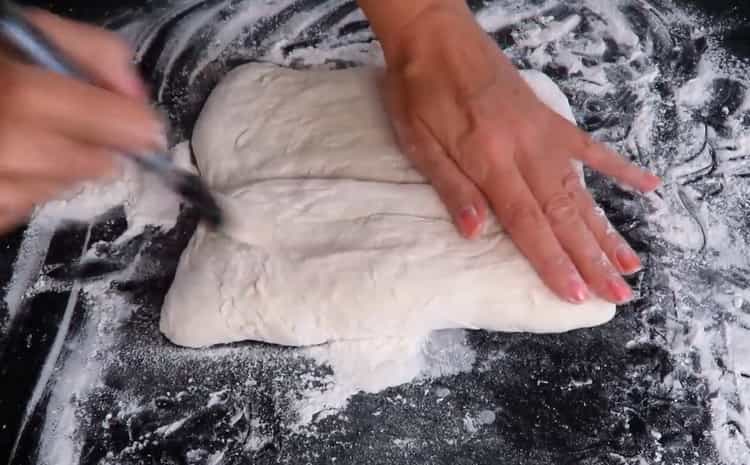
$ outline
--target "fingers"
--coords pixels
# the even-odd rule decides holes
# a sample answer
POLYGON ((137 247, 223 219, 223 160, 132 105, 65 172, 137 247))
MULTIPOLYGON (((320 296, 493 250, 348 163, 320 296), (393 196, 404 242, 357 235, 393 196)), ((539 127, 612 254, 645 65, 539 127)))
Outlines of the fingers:
POLYGON ((22 215, 33 209, 36 204, 59 195, 65 189, 65 185, 58 182, 0 177, 0 214, 5 216, 22 215))
POLYGON ((603 144, 595 141, 590 135, 558 115, 556 115, 562 134, 566 134, 565 139, 571 141, 571 155, 588 166, 602 173, 643 192, 648 192, 657 188, 661 182, 657 176, 631 163, 603 144))
POLYGON ((0 211, 0 235, 6 234, 12 231, 21 224, 27 219, 27 215, 19 213, 5 212, 0 211))
POLYGON ((9 232, 26 220, 34 207, 64 192, 66 184, 58 182, 29 179, 11 178, 0 176, 0 236, 9 232))
POLYGON ((4 91, 0 96, 0 106, 12 110, 12 114, 0 115, 1 124, 16 123, 25 123, 32 127, 58 133, 80 142, 130 152, 138 152, 163 149, 166 144, 162 123, 153 111, 141 102, 120 95, 112 92, 71 79, 58 76, 25 64, 4 63, 0 83, 4 91))
POLYGON ((132 63, 132 53, 127 45, 114 34, 103 29, 74 22, 37 10, 26 10, 29 19, 59 45, 94 81, 93 85, 55 74, 15 59, 11 50, 0 49, 0 173, 0 231, 6 231, 22 220, 35 205, 57 196, 76 182, 112 174, 114 169, 113 153, 118 152, 139 153, 166 149, 163 122, 146 104, 147 96, 141 80, 132 63))
MULTIPOLYGON (((657 177, 635 166, 541 103, 508 61, 494 58, 497 50, 487 53, 482 41, 454 52, 448 45, 431 55, 424 54, 400 67, 402 89, 388 101, 395 128, 404 150, 420 171, 430 179, 460 224, 463 206, 485 198, 510 237, 550 289, 565 300, 581 303, 593 293, 613 302, 623 302, 632 298, 632 292, 620 274, 633 272, 641 266, 638 258, 598 211, 593 201, 571 168, 574 159, 641 191, 649 191, 659 186, 657 177)), ((399 89, 393 82, 386 88, 399 89)))
POLYGON ((574 303, 583 303, 590 295, 588 287, 556 237, 547 219, 518 169, 514 163, 507 163, 502 166, 494 165, 489 178, 495 181, 482 186, 502 225, 519 249, 527 258, 547 286, 561 298, 574 303))
POLYGON ((46 33, 82 68, 101 86, 113 91, 127 95, 144 101, 148 95, 142 80, 132 62, 133 54, 126 42, 115 34, 102 28, 78 22, 68 20, 39 9, 27 9, 27 15, 29 20, 46 33))
POLYGON ((487 207, 484 197, 477 187, 460 169, 421 120, 409 117, 404 106, 406 100, 401 98, 395 84, 386 81, 381 89, 384 94, 386 105, 399 145, 415 166, 430 182, 451 214, 460 233, 468 238, 475 238, 480 235, 487 216, 487 207))
POLYGON ((22 126, 4 126, 0 134, 0 234, 6 233, 24 220, 34 207, 52 198, 56 197, 77 182, 113 174, 114 170, 113 155, 106 149, 81 143, 64 137, 58 134, 29 129, 22 126))
POLYGON ((411 130, 415 142, 411 147, 411 158, 419 170, 426 175, 448 209, 460 231, 466 238, 476 238, 481 234, 483 226, 486 220, 487 210, 483 195, 471 180, 460 170, 452 159, 435 140, 429 133, 421 121, 415 121, 411 130))
POLYGON ((628 275, 638 272, 642 267, 641 260, 625 240, 610 223, 602 209, 596 205, 590 193, 581 186, 572 186, 570 191, 577 204, 587 226, 611 262, 621 274, 628 275))
POLYGON ((69 183, 111 175, 114 171, 113 153, 106 149, 79 142, 54 133, 40 131, 16 124, 5 127, 0 133, 0 173, 5 177, 17 179, 38 179, 42 181, 69 183), (62 165, 66 169, 59 169, 62 165))
POLYGON ((579 203, 575 194, 581 187, 579 175, 573 168, 572 164, 568 159, 545 160, 546 166, 534 165, 532 157, 526 157, 521 163, 525 163, 523 172, 555 236, 582 276, 584 280, 597 295, 606 300, 616 303, 623 303, 632 299, 632 291, 610 260, 584 218, 585 206, 579 203))

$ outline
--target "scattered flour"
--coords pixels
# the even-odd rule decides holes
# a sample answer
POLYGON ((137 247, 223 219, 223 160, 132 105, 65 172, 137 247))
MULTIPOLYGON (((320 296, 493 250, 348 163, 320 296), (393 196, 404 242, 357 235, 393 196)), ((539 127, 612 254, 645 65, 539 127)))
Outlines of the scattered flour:
MULTIPOLYGON (((725 213, 742 208, 737 199, 746 199, 750 190, 731 176, 750 172, 748 163, 737 156, 750 154, 750 132, 739 122, 739 114, 750 105, 747 98, 729 121, 732 139, 713 134, 724 198, 736 204, 726 205, 721 200, 698 202, 701 194, 694 185, 683 186, 679 179, 695 171, 707 157, 699 157, 684 166, 663 161, 668 157, 645 158, 661 175, 672 169, 661 195, 645 199, 652 213, 647 218, 656 240, 673 250, 659 259, 677 299, 673 313, 668 314, 663 344, 670 350, 677 370, 694 371, 706 380, 713 395, 711 435, 724 463, 742 465, 750 462, 750 449, 742 433, 750 431, 750 362, 750 347, 746 327, 750 327, 748 286, 722 278, 707 288, 699 273, 708 269, 731 277, 733 266, 743 271, 750 267, 750 246, 741 233, 743 226, 725 213), (697 208, 690 213, 683 199, 694 199, 697 208)), ((374 393, 400 383, 454 374, 472 369, 475 355, 465 342, 465 332, 437 333, 426 339, 371 341, 366 344, 346 342, 307 349, 301 354, 332 371, 322 378, 303 378, 306 388, 293 404, 295 414, 288 427, 310 433, 316 422, 345 408, 349 398, 359 392, 374 393)), ((84 349, 57 363, 59 374, 54 380, 40 452, 41 463, 70 464, 79 463, 76 406, 69 398, 84 399, 111 356, 107 350, 116 338, 118 328, 135 309, 105 282, 81 284, 82 294, 96 304, 75 344, 84 349)), ((51 203, 37 211, 24 238, 5 299, 13 319, 28 289, 40 287, 36 282, 55 228, 65 221, 83 221, 103 214, 115 205, 124 204, 132 223, 128 234, 135 234, 150 222, 170 228, 176 217, 176 204, 166 206, 163 194, 149 182, 126 176, 106 186, 89 186, 69 200, 51 203), (131 202, 137 192, 146 203, 131 202)), ((553 62, 566 65, 571 72, 585 73, 570 90, 604 98, 616 89, 603 65, 582 67, 581 56, 602 54, 605 35, 627 48, 623 60, 638 60, 653 53, 653 44, 644 44, 617 7, 623 1, 580 0, 567 3, 576 7, 584 5, 604 19, 589 25, 595 32, 578 40, 569 33, 581 21, 573 15, 525 29, 519 43, 525 50, 509 50, 539 69, 553 62), (552 55, 549 46, 554 42, 562 44, 552 55)), ((159 58, 160 70, 165 76, 177 71, 178 58, 195 44, 190 40, 195 34, 217 32, 192 73, 193 80, 212 62, 254 33, 247 25, 289 6, 291 2, 238 0, 227 7, 227 20, 215 25, 216 6, 206 7, 189 17, 159 58)), ((377 42, 353 41, 337 33, 344 24, 361 19, 352 14, 342 19, 317 47, 300 47, 285 53, 285 47, 295 41, 312 20, 326 13, 322 6, 275 33, 272 41, 258 40, 256 58, 280 64, 323 64, 335 59, 356 63, 382 64, 382 52, 377 42)), ((660 101, 650 87, 660 72, 652 66, 629 82, 633 100, 644 104, 633 120, 633 132, 619 147, 633 156, 658 152, 650 133, 664 122, 655 111, 660 101)), ((733 63, 730 68, 718 45, 709 41, 709 52, 699 64, 695 78, 675 87, 678 117, 707 105, 709 87, 715 78, 728 75, 738 79, 746 75, 747 65, 733 63)), ((536 16, 547 8, 565 3, 552 0, 544 2, 498 1, 480 11, 479 21, 486 30, 493 32, 536 16)), ((159 9, 147 20, 130 22, 123 31, 144 55, 163 27, 202 2, 190 0, 159 9)), ((467 432, 475 432, 496 420, 494 411, 469 412, 462 422, 467 432)), ((190 452, 188 463, 221 463, 224 453, 197 449, 190 452)), ((686 147, 695 148, 701 131, 692 128, 678 147, 670 147, 674 156, 685 158, 686 147)), ((257 424, 247 439, 248 450, 260 450, 271 437, 257 424)), ((123 417, 144 407, 138 398, 118 411, 123 417)), ((685 388, 676 376, 664 379, 674 394, 685 388)), ((687 19, 683 10, 673 7, 667 21, 687 19)), ((438 401, 451 398, 451 390, 439 387, 435 392, 438 401)), ((690 31, 697 36, 722 28, 721 24, 690 31)), ((649 341, 654 337, 643 333, 631 345, 649 341)), ((692 18, 687 22, 704 24, 706 19, 692 18)), ((212 349, 214 357, 224 349, 212 349)))
MULTIPOLYGON (((72 441, 77 425, 74 404, 69 403, 71 392, 81 397, 94 385, 102 365, 101 353, 113 341, 110 329, 119 326, 112 321, 126 319, 128 306, 118 294, 110 289, 110 281, 96 281, 89 283, 75 282, 70 290, 70 297, 52 347, 49 352, 35 389, 27 406, 21 429, 23 431, 32 414, 47 390, 51 393, 43 437, 56 437, 55 447, 41 447, 43 463, 78 463, 79 452, 72 441), (72 316, 81 294, 97 300, 96 312, 89 313, 90 320, 75 343, 85 347, 97 347, 95 355, 82 351, 72 351, 72 355, 64 360, 59 358, 68 334, 72 316), (53 373, 62 371, 66 375, 53 377, 53 373)), ((147 225, 170 229, 175 225, 179 211, 179 199, 156 179, 138 172, 133 166, 124 166, 121 177, 106 183, 88 184, 69 194, 63 199, 47 203, 34 212, 19 255, 13 276, 7 288, 6 301, 10 316, 10 326, 29 291, 40 292, 46 288, 37 278, 55 229, 66 222, 91 222, 116 206, 123 204, 128 215, 129 229, 122 237, 133 237, 141 233, 147 225)), ((173 148, 175 163, 183 167, 189 165, 189 150, 184 143, 173 148)), ((88 248, 91 229, 89 225, 82 253, 88 248)), ((11 455, 15 454, 16 443, 11 455)))
POLYGON ((465 330, 447 330, 435 332, 428 336, 417 338, 391 338, 351 341, 340 341, 306 349, 304 353, 321 365, 329 365, 333 373, 328 378, 324 389, 315 388, 308 390, 298 402, 295 409, 299 416, 295 429, 299 429, 338 412, 345 407, 350 397, 360 392, 369 393, 378 393, 390 387, 408 383, 420 378, 431 379, 471 371, 477 354, 465 343, 465 330))

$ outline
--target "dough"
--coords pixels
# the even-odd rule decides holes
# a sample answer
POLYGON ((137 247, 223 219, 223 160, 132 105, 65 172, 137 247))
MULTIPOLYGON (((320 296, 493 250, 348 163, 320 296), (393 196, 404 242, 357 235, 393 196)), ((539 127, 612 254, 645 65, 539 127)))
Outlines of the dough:
MULTIPOLYGON (((614 316, 615 306, 597 299, 578 306, 560 300, 549 291, 492 218, 478 241, 464 240, 455 230, 450 217, 433 190, 398 151, 376 89, 374 69, 295 71, 257 62, 234 69, 213 91, 197 122, 192 140, 199 170, 227 208, 229 223, 220 233, 199 227, 181 258, 176 278, 165 300, 159 328, 175 344, 194 347, 248 340, 295 346, 363 338, 422 335, 436 329, 473 328, 497 331, 559 332, 606 323, 614 316)), ((565 97, 551 80, 539 72, 523 73, 542 100, 566 118, 574 120, 565 97)))

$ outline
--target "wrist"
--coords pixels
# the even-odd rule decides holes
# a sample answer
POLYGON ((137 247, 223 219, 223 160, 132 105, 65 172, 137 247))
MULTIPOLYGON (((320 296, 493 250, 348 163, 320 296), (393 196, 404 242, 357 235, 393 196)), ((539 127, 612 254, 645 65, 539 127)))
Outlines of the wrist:
POLYGON ((437 39, 441 29, 441 25, 458 17, 467 16, 473 20, 472 14, 464 0, 359 0, 360 6, 366 14, 373 30, 383 49, 386 61, 390 67, 405 62, 412 53, 424 43, 428 43, 437 39))

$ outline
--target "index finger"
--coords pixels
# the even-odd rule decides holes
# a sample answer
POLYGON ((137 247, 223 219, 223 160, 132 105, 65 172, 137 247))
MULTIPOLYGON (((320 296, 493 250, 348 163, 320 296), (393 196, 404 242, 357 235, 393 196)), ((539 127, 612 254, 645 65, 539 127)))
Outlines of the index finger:
POLYGON ((133 52, 124 40, 114 33, 103 28, 66 19, 40 9, 30 8, 25 10, 26 17, 45 33, 89 75, 99 85, 110 90, 141 99, 147 99, 147 91, 133 63, 133 52))
POLYGON ((0 96, 0 105, 15 109, 11 114, 1 114, 0 118, 59 134, 71 139, 96 146, 102 146, 121 151, 139 153, 149 150, 164 150, 166 145, 163 123, 148 105, 122 95, 63 76, 56 75, 30 65, 10 62, 4 64, 0 78, 5 91, 0 96))
POLYGON ((571 156, 579 160, 591 168, 643 192, 648 192, 658 188, 661 182, 659 177, 625 159, 619 154, 602 143, 596 141, 586 132, 566 120, 559 118, 561 124, 565 125, 566 140, 571 141, 571 156))

